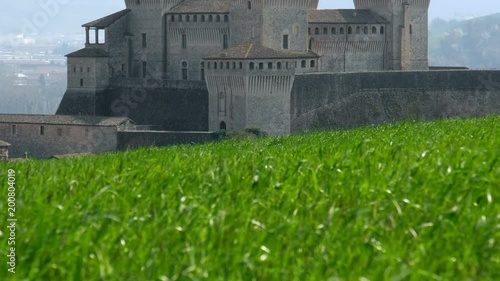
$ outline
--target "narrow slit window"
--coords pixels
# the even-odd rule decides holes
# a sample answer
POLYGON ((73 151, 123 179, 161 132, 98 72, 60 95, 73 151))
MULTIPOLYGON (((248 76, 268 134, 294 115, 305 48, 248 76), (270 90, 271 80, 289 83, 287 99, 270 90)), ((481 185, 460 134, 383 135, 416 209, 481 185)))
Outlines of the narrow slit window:
POLYGON ((283 49, 288 49, 289 47, 289 35, 283 35, 283 49))

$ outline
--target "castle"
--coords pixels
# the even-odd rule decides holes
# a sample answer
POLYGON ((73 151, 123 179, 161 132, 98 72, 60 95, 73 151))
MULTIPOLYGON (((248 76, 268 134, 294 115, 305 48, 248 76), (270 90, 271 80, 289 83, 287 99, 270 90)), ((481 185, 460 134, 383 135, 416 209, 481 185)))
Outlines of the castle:
MULTIPOLYGON (((82 97, 90 97, 86 101, 92 109, 86 110, 65 108, 69 102, 63 100, 58 114, 117 115, 117 110, 109 110, 112 103, 106 93, 110 89, 121 88, 132 81, 160 80, 163 88, 171 88, 166 81, 184 81, 208 90, 208 108, 200 107, 208 116, 202 129, 213 131, 221 129, 241 130, 250 127, 257 127, 274 134, 280 135, 291 133, 290 98, 296 75, 333 72, 416 71, 428 70, 428 11, 430 0, 354 0, 355 10, 317 10, 319 0, 125 0, 126 9, 103 18, 84 24, 86 35, 86 47, 68 55, 68 91, 65 98, 74 103, 82 102, 82 97), (107 101, 106 109, 98 110, 107 101)), ((153 117, 140 122, 162 126, 153 117)), ((180 129, 190 130, 189 126, 180 129)))

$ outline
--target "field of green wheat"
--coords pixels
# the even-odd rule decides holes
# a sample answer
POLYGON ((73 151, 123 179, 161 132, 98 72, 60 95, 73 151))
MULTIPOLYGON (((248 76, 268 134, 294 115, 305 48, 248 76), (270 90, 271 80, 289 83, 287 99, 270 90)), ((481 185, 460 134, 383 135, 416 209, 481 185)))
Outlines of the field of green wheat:
POLYGON ((202 145, 190 145, 147 149, 65 160, 30 161, 25 163, 0 163, 0 180, 3 192, 0 196, 1 217, 7 226, 7 170, 16 170, 16 274, 8 272, 8 228, 0 228, 1 280, 91 281, 96 280, 136 281, 213 280, 319 280, 323 281, 414 280, 500 280, 500 116, 469 120, 445 120, 427 123, 413 122, 334 132, 316 132, 288 137, 229 140, 202 145))

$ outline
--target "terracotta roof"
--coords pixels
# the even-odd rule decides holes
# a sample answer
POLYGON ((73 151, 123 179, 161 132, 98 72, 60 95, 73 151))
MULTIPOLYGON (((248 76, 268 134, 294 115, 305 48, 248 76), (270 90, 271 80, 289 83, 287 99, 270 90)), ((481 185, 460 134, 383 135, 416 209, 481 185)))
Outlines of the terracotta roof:
POLYGON ((0 147, 7 147, 12 145, 4 141, 0 140, 0 147))
POLYGON ((186 0, 171 8, 168 12, 170 14, 197 13, 229 13, 230 9, 230 0, 186 0))
POLYGON ((277 50, 263 46, 259 44, 251 42, 246 42, 232 48, 226 49, 215 54, 204 58, 208 60, 215 59, 264 59, 279 58, 283 59, 288 58, 318 58, 319 56, 313 52, 310 51, 302 52, 285 51, 277 50))
POLYGON ((37 124, 44 125, 42 124, 51 125, 75 125, 98 126, 115 126, 120 125, 125 122, 130 120, 129 118, 121 117, 107 117, 85 116, 54 115, 27 115, 5 114, 0 114, 0 123, 21 124, 37 124))
POLYGON ((123 10, 118 12, 99 19, 93 21, 82 25, 82 27, 90 27, 105 28, 109 26, 131 11, 130 9, 125 9, 123 10))
POLYGON ((368 23, 378 23, 376 24, 389 23, 386 19, 374 12, 370 10, 352 9, 344 9, 334 10, 330 9, 328 10, 309 10, 309 23, 357 23, 361 24, 368 23))
POLYGON ((101 49, 95 48, 85 48, 66 55, 66 57, 109 57, 109 54, 105 51, 101 49))

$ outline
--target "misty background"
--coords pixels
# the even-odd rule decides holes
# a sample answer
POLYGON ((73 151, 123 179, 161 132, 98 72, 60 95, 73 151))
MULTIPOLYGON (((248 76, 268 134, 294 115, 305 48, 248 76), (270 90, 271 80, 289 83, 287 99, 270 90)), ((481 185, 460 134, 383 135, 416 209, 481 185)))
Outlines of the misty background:
MULTIPOLYGON (((85 23, 118 11, 125 8, 124 0, 21 0, 19 1, 3 1, 0 5, 0 113, 54 114, 66 88, 66 60, 64 55, 84 47, 84 29, 80 26, 85 23)), ((493 69, 500 68, 500 0, 431 0, 429 15, 429 62, 431 66, 464 66, 477 69, 493 69)), ((353 0, 320 0, 320 9, 354 9, 353 0)))

